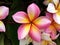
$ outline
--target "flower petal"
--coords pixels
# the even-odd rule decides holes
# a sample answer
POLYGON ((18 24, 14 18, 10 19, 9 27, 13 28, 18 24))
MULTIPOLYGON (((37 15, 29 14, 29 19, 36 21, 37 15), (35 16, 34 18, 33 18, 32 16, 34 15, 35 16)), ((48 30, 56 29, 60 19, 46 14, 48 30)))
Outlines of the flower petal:
POLYGON ((54 21, 58 24, 60 24, 60 14, 54 14, 53 17, 54 21))
POLYGON ((40 42, 33 41, 33 43, 32 41, 33 45, 41 45, 40 42))
POLYGON ((26 45, 27 44, 28 45, 29 42, 25 39, 22 40, 21 39, 19 45, 26 45))
POLYGON ((27 36, 25 36, 27 37, 21 40, 20 41, 19 45, 29 45, 30 42, 32 42, 28 39, 31 37, 27 36))
POLYGON ((56 43, 52 41, 52 42, 49 43, 49 45, 58 45, 56 43))
POLYGON ((50 37, 50 34, 43 32, 42 35, 42 39, 48 41, 52 41, 50 37))
POLYGON ((16 13, 12 16, 14 20, 14 21, 18 23, 29 23, 29 21, 26 13, 22 11, 16 13))
POLYGON ((55 21, 53 24, 58 31, 60 32, 60 24, 57 24, 55 21))
POLYGON ((52 13, 56 13, 57 11, 56 12, 54 4, 50 3, 49 2, 47 9, 48 12, 52 13))
POLYGON ((0 32, 5 32, 6 30, 5 31, 5 26, 3 22, 1 20, 0 22, 0 32))
POLYGON ((47 12, 46 15, 46 17, 52 21, 53 21, 53 14, 47 12))
POLYGON ((57 7, 57 6, 59 2, 59 0, 53 0, 54 3, 56 7, 57 7))
POLYGON ((39 28, 47 28, 51 23, 51 21, 47 18, 48 17, 42 16, 33 21, 34 24, 39 28))
POLYGON ((31 21, 38 17, 40 13, 40 9, 39 8, 36 4, 32 3, 33 4, 29 5, 27 9, 28 15, 31 21))
POLYGON ((57 8, 57 9, 60 13, 60 2, 57 8))
POLYGON ((32 39, 38 42, 41 41, 41 33, 38 28, 34 25, 32 24, 29 34, 32 39))
POLYGON ((17 31, 18 35, 18 38, 19 40, 25 38, 25 37, 29 32, 30 28, 30 24, 23 24, 25 25, 21 25, 18 29, 18 33, 17 31))
POLYGON ((56 45, 56 43, 52 41, 51 42, 44 40, 43 40, 41 45, 56 45))
POLYGON ((44 40, 42 40, 41 45, 48 45, 49 42, 44 40))
POLYGON ((52 25, 51 25, 44 31, 49 34, 50 34, 50 35, 52 39, 53 40, 57 38, 57 32, 54 26, 52 25))
POLYGON ((0 6, 0 20, 4 19, 8 16, 9 10, 9 8, 5 6, 0 6))

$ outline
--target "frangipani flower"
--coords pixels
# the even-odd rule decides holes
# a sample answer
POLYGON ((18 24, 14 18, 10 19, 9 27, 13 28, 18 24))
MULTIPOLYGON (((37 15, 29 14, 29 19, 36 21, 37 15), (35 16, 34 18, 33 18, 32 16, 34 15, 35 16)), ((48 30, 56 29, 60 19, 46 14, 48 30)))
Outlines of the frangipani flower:
POLYGON ((9 11, 9 8, 5 6, 0 6, 0 32, 5 32, 5 25, 4 24, 1 20, 5 19, 8 15, 9 11))
POLYGON ((28 6, 27 11, 28 14, 25 13, 26 12, 20 11, 14 14, 14 15, 12 16, 15 22, 17 22, 17 23, 22 23, 22 25, 18 28, 18 32, 17 33, 18 33, 18 38, 20 40, 20 39, 24 39, 27 36, 28 33, 29 35, 32 39, 38 42, 41 40, 41 31, 40 31, 41 28, 46 28, 47 26, 50 25, 51 21, 47 18, 45 16, 38 17, 40 13, 40 10, 39 7, 36 4, 32 3, 31 5, 28 6), (37 17, 38 17, 38 18, 37 17), (40 28, 40 29, 39 28, 40 28))
POLYGON ((49 34, 50 34, 51 39, 53 40, 58 39, 56 38, 60 35, 58 34, 57 36, 57 31, 54 26, 55 25, 51 25, 44 31, 49 34))
POLYGON ((52 21, 52 22, 48 28, 46 28, 45 32, 49 34, 50 34, 52 40, 58 39, 56 38, 60 35, 58 34, 57 36, 57 30, 58 32, 57 28, 58 30, 60 26, 55 23, 52 17, 54 17, 51 15, 54 15, 50 13, 46 13, 46 17, 52 21))
POLYGON ((53 13, 53 18, 56 23, 60 24, 60 5, 59 0, 53 0, 54 4, 53 3, 49 3, 47 9, 48 12, 53 13))

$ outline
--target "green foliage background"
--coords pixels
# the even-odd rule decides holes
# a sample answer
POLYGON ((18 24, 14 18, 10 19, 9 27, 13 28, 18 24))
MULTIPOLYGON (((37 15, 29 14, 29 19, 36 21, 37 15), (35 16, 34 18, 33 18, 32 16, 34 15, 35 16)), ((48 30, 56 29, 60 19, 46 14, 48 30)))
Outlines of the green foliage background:
MULTIPOLYGON (((6 32, 4 33, 0 33, 0 45, 19 45, 19 42, 17 36, 17 30, 20 25, 20 24, 15 23, 12 18, 12 16, 15 12, 19 11, 23 11, 27 12, 27 8, 29 4, 34 3, 35 3, 39 6, 41 10, 41 14, 39 15, 45 15, 46 7, 48 6, 43 5, 43 1, 45 0, 0 0, 0 6, 3 5, 9 7, 10 10, 9 15, 6 19, 3 20, 3 21, 5 24, 6 28, 6 32), (43 13, 42 14, 42 12, 43 12, 43 13)), ((59 42, 60 44, 60 37, 56 40, 54 41, 58 44, 56 45, 60 45, 59 42)))

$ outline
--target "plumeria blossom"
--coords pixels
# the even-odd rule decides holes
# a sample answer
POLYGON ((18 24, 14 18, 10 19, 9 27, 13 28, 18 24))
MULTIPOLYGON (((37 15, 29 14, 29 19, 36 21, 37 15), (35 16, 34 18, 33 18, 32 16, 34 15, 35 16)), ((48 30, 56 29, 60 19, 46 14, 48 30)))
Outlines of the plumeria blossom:
POLYGON ((60 28, 60 25, 56 25, 58 24, 54 22, 53 18, 52 14, 53 16, 53 14, 47 12, 46 15, 47 18, 52 21, 52 22, 48 28, 45 28, 47 29, 43 31, 42 34, 42 39, 40 43, 38 42, 33 41, 33 45, 58 45, 56 43, 51 40, 53 40, 58 39, 56 38, 60 35, 58 34, 57 36, 57 30, 56 29, 60 29, 59 26, 60 28))
POLYGON ((58 39, 56 38, 60 35, 56 33, 58 32, 56 31, 60 31, 56 29, 59 29, 60 26, 55 22, 54 22, 52 14, 53 16, 53 14, 47 12, 46 15, 46 17, 52 21, 52 22, 48 28, 46 28, 45 32, 49 34, 50 34, 52 40, 58 39))
POLYGON ((46 17, 51 20, 52 23, 51 22, 51 26, 52 24, 55 29, 56 30, 59 32, 60 32, 60 24, 57 24, 53 19, 53 14, 51 13, 46 13, 46 17))
POLYGON ((5 6, 0 6, 0 32, 5 32, 6 30, 5 31, 5 26, 3 22, 1 20, 5 19, 8 15, 9 11, 9 8, 5 6))
POLYGON ((48 12, 53 13, 53 18, 56 23, 60 24, 60 4, 59 0, 53 0, 54 3, 49 3, 47 9, 48 12))
POLYGON ((28 33, 30 37, 34 40, 38 42, 41 41, 41 31, 40 30, 41 28, 45 28, 49 26, 51 22, 49 19, 44 16, 38 17, 40 13, 40 10, 38 6, 34 3, 33 3, 29 5, 27 9, 27 15, 25 12, 21 11, 20 11, 16 13, 12 16, 15 22, 19 23, 23 23, 22 24, 18 29, 17 34, 18 32, 18 39, 21 40, 19 39, 24 39, 27 35, 28 33))

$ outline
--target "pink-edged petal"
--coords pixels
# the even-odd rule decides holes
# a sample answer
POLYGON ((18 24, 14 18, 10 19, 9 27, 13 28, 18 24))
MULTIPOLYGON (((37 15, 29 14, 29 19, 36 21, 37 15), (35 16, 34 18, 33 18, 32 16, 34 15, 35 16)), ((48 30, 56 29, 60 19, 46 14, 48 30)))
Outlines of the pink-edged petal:
POLYGON ((29 21, 26 13, 22 11, 18 11, 20 12, 16 12, 12 17, 13 18, 15 22, 20 23, 29 23, 29 21))
POLYGON ((31 25, 29 24, 23 24, 25 25, 21 25, 18 29, 17 34, 18 32, 18 39, 21 40, 19 39, 24 39, 29 32, 30 28, 31 25))
POLYGON ((31 21, 38 17, 40 13, 40 10, 38 6, 34 3, 33 3, 29 5, 27 9, 28 15, 31 21))
POLYGON ((48 12, 52 13, 56 13, 57 12, 53 3, 49 3, 47 9, 48 12))
POLYGON ((0 6, 0 20, 4 19, 8 16, 9 10, 9 8, 5 6, 0 6))
POLYGON ((47 12, 46 15, 46 17, 52 21, 53 21, 53 14, 47 12))
POLYGON ((60 24, 60 15, 56 14, 54 14, 53 17, 54 21, 58 24, 60 24))
POLYGON ((39 28, 47 28, 51 23, 51 21, 47 18, 48 17, 42 16, 33 21, 34 24, 39 28))
POLYGON ((0 22, 0 32, 5 32, 6 30, 5 31, 5 26, 3 22, 1 20, 0 22))
POLYGON ((34 25, 32 24, 29 34, 30 37, 34 40, 38 42, 42 41, 41 40, 41 33, 38 28, 34 25))
POLYGON ((44 31, 49 34, 50 34, 52 40, 56 39, 57 37, 57 32, 54 26, 52 25, 51 25, 44 31))

